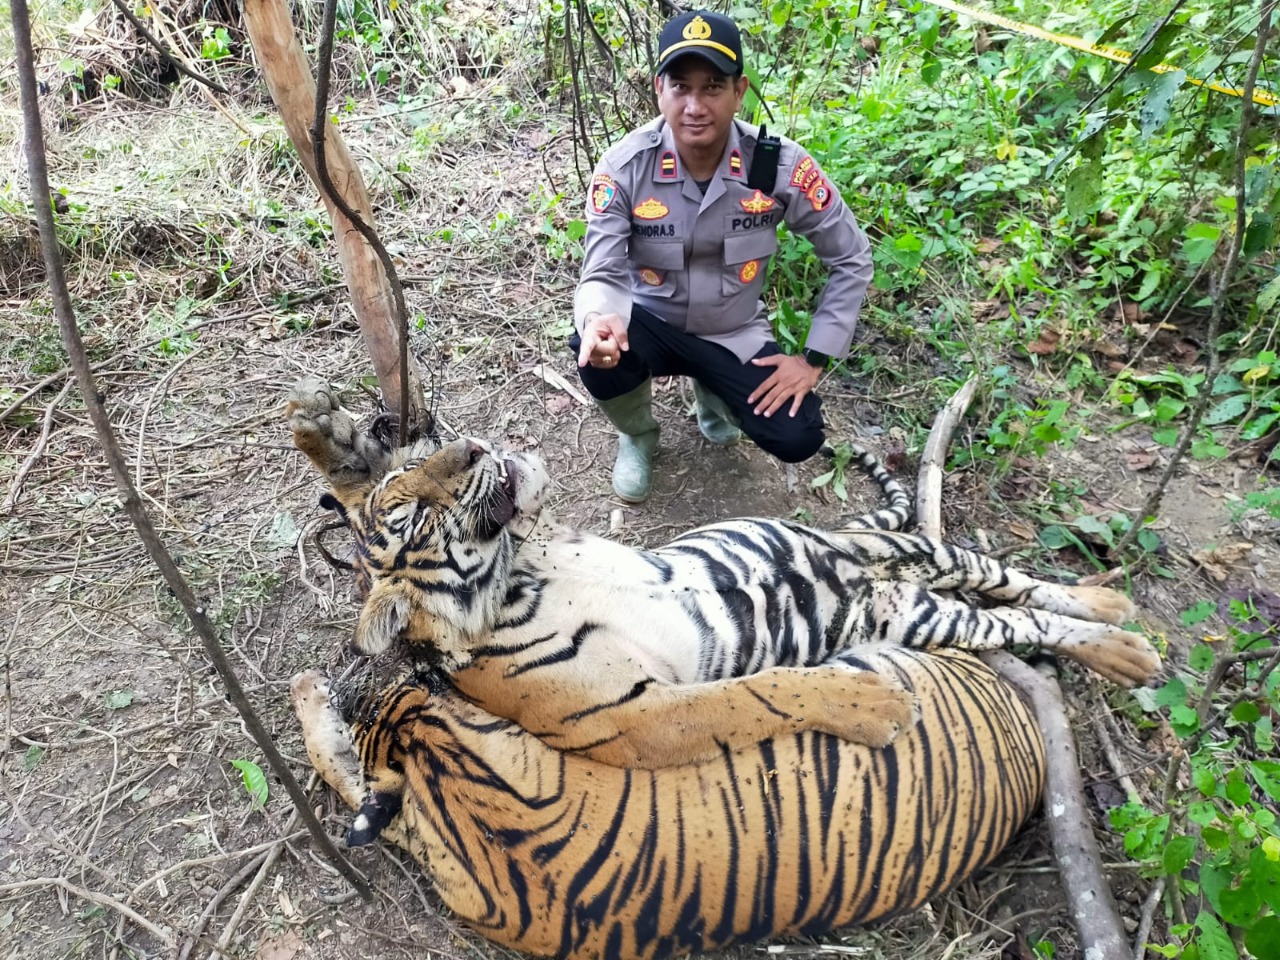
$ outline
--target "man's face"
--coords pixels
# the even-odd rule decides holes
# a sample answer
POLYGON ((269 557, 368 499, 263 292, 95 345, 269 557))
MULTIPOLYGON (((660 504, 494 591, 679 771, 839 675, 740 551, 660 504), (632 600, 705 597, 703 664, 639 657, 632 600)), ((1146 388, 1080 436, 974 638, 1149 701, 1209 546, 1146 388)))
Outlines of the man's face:
POLYGON ((724 145, 732 120, 741 106, 748 84, 747 77, 732 78, 721 73, 700 57, 680 58, 662 75, 654 79, 660 111, 671 130, 678 147, 695 153, 724 145))

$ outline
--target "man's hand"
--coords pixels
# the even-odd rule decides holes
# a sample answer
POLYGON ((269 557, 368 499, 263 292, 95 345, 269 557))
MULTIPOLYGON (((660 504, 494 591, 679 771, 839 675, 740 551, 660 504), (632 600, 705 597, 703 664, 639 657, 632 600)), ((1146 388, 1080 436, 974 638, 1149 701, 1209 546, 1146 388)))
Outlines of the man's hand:
POLYGON ((750 361, 757 366, 773 366, 775 370, 748 398, 748 403, 757 405, 754 411, 757 415, 770 416, 790 400, 791 404, 789 415, 794 417, 806 395, 813 390, 821 376, 822 370, 809 364, 803 357, 777 354, 750 361))
POLYGON ((584 326, 578 358, 578 366, 583 367, 589 363, 592 367, 603 369, 614 369, 620 360, 621 352, 629 350, 629 345, 626 325, 620 315, 592 313, 587 316, 584 326))

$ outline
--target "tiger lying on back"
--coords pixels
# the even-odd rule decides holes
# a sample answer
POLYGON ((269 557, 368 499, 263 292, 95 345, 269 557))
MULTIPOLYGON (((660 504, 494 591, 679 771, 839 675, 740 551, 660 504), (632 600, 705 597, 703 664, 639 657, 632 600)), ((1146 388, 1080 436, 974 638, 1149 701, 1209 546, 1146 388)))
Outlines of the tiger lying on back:
MULTIPOLYGON (((316 670, 294 677, 293 697, 312 764, 351 807, 387 811, 384 836, 417 858, 450 911, 486 937, 518 950, 568 960, 651 960, 773 936, 820 934, 840 925, 878 920, 915 908, 991 861, 1038 805, 1047 762, 1036 718, 1012 690, 977 659, 956 651, 931 653, 874 643, 860 652, 876 670, 899 679, 921 699, 921 721, 882 750, 810 733, 768 741, 692 766, 651 770, 624 770, 551 749, 519 728, 478 709, 447 688, 432 693, 426 676, 387 686, 347 724, 331 700, 329 684, 316 670)), ((368 842, 378 826, 358 816, 349 843, 368 842)))
POLYGON ((910 509, 905 492, 869 456, 863 459, 890 498, 890 507, 830 533, 782 520, 739 518, 696 529, 653 551, 640 550, 557 525, 539 511, 547 479, 540 460, 527 454, 500 454, 482 441, 467 439, 388 452, 360 432, 324 383, 304 380, 291 395, 288 413, 296 444, 328 478, 334 496, 323 501, 343 513, 355 534, 358 576, 365 599, 354 640, 361 653, 376 654, 402 639, 416 655, 443 671, 466 698, 489 712, 513 720, 552 746, 624 767, 659 767, 700 761, 772 737, 809 729, 880 747, 913 721, 913 700, 896 683, 859 662, 856 645, 884 640, 912 647, 951 646, 979 650, 1022 644, 1070 656, 1107 678, 1126 685, 1151 679, 1160 659, 1142 636, 1112 626, 1133 616, 1129 599, 1109 589, 1048 584, 942 542, 896 532, 910 509), (981 611, 926 589, 971 591, 1009 605, 981 611))

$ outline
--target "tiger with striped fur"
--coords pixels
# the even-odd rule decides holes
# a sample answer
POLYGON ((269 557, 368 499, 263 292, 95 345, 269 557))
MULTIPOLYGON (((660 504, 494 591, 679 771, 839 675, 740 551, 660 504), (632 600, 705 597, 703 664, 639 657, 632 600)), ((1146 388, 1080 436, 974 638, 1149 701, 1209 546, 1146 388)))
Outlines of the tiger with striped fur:
POLYGON ((485 937, 520 951, 570 960, 648 960, 782 935, 817 936, 838 926, 889 918, 940 894, 991 861, 1038 805, 1047 765, 1036 719, 1014 691, 971 655, 956 651, 931 652, 874 642, 857 650, 856 666, 892 678, 919 700, 920 721, 881 750, 812 732, 768 740, 691 766, 629 771, 551 748, 519 727, 483 711, 425 673, 388 686, 345 721, 319 671, 299 674, 291 689, 311 762, 347 805, 361 809, 348 843, 366 843, 379 831, 418 860, 451 912, 485 937))
POLYGON ((945 543, 899 532, 910 508, 906 493, 870 456, 863 459, 890 499, 890 507, 829 533, 784 520, 751 518, 710 524, 654 550, 641 550, 558 525, 540 509, 548 479, 538 459, 525 453, 504 454, 472 438, 387 452, 359 431, 325 384, 306 380, 290 395, 289 418, 296 444, 329 480, 332 504, 353 529, 364 603, 353 641, 359 652, 374 655, 400 642, 448 676, 453 686, 476 706, 517 723, 555 748, 625 767, 657 767, 698 762, 767 739, 811 729, 872 746, 884 746, 913 722, 914 698, 859 657, 860 646, 880 640, 915 648, 949 646, 978 650, 1022 644, 1068 656, 1123 685, 1148 681, 1160 660, 1143 636, 1117 627, 1134 613, 1129 599, 1111 589, 1049 584, 945 543), (1003 605, 983 610, 930 591, 969 590, 1003 605))

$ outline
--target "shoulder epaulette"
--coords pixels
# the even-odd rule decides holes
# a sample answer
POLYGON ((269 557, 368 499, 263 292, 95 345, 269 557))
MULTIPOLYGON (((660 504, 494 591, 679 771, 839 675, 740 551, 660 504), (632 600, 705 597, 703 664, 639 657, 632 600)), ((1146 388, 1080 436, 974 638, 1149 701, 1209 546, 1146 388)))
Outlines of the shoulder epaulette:
POLYGON ((618 143, 609 148, 601 159, 614 169, 623 167, 645 150, 654 148, 661 143, 661 136, 658 132, 654 123, 649 123, 632 131, 618 143))

